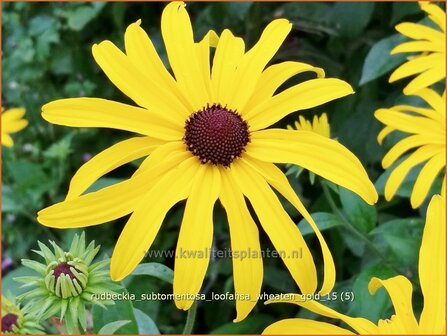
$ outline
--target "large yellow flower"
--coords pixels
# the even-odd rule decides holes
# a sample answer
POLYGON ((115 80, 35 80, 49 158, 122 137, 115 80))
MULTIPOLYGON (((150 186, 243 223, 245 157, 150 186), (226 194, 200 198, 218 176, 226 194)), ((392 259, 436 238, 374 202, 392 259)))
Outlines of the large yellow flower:
POLYGON ((335 270, 331 254, 320 232, 279 168, 271 162, 298 164, 357 193, 369 203, 377 201, 377 194, 359 160, 343 146, 336 142, 311 132, 276 129, 262 130, 294 111, 310 108, 352 93, 352 88, 342 80, 319 78, 307 81, 275 94, 276 89, 291 76, 304 71, 313 71, 322 76, 322 70, 303 63, 285 62, 264 69, 291 29, 291 23, 281 18, 268 25, 256 45, 246 53, 243 40, 225 29, 219 37, 211 31, 198 43, 194 43, 191 23, 183 2, 170 2, 162 13, 161 28, 170 65, 176 79, 165 69, 151 41, 138 22, 130 25, 125 32, 125 54, 108 40, 93 46, 94 58, 112 82, 141 107, 136 107, 98 98, 65 99, 52 102, 43 107, 43 117, 52 123, 80 127, 108 127, 139 133, 143 135, 120 142, 101 152, 81 167, 72 179, 66 200, 39 212, 38 221, 49 227, 70 228, 100 224, 132 213, 116 244, 111 261, 111 275, 114 280, 122 279, 130 273, 142 259, 154 240, 168 210, 181 200, 187 199, 176 249, 173 286, 177 307, 187 310, 195 300, 190 296, 199 292, 208 266, 213 233, 213 206, 219 198, 228 216, 232 251, 251 251, 248 258, 233 258, 234 283, 237 296, 237 320, 243 319, 255 305, 262 281, 263 270, 257 225, 250 214, 244 196, 250 201, 263 228, 282 257, 293 278, 304 293, 314 292, 317 287, 316 270, 311 253, 297 227, 283 208, 272 187, 286 197, 312 225, 321 244, 325 265, 325 279, 321 291, 328 292, 335 282, 335 270), (119 166, 143 156, 148 156, 129 180, 92 193, 82 194, 95 180, 119 166), (212 45, 216 46, 211 68, 209 57, 212 45), (302 252, 299 258, 291 258, 297 250, 302 252))
MULTIPOLYGON (((393 131, 399 131, 411 134, 396 143, 387 153, 382 160, 382 164, 385 169, 389 167, 408 151, 415 150, 393 169, 385 185, 385 197, 388 201, 393 197, 410 170, 417 165, 426 162, 421 170, 415 183, 411 196, 411 204, 413 208, 419 207, 426 197, 433 182, 446 165, 446 120, 445 93, 441 96, 433 90, 426 88, 417 93, 430 107, 425 108, 406 105, 395 106, 389 109, 380 109, 375 112, 375 117, 387 126, 378 134, 378 140, 381 144, 383 139, 393 131)), ((445 175, 442 186, 444 195, 445 183, 445 175)))
POLYGON ((1 139, 2 145, 8 147, 12 147, 14 143, 12 137, 9 135, 18 132, 25 128, 28 124, 27 120, 22 118, 26 111, 22 108, 12 108, 5 111, 2 107, 1 124, 1 139))
POLYGON ((391 52, 391 54, 406 52, 419 53, 397 68, 390 76, 389 82, 393 82, 410 76, 417 75, 404 89, 404 94, 413 94, 423 88, 426 88, 446 77, 446 37, 445 33, 446 25, 446 19, 445 12, 438 6, 425 1, 419 3, 422 10, 426 12, 429 18, 440 29, 434 29, 423 24, 406 22, 397 25, 396 28, 400 33, 414 40, 414 41, 405 42, 395 47, 391 52))
MULTIPOLYGON (((315 301, 304 301, 298 293, 292 301, 274 301, 294 303, 321 315, 341 320, 347 324, 359 334, 387 335, 392 334, 413 335, 420 334, 445 335, 445 314, 446 310, 445 301, 446 290, 445 286, 446 276, 446 215, 445 200, 443 196, 435 195, 429 204, 419 257, 419 278, 424 300, 424 306, 418 322, 414 315, 412 305, 412 284, 406 277, 400 275, 386 280, 372 278, 368 286, 369 291, 372 295, 382 286, 386 289, 394 306, 395 314, 388 320, 379 320, 377 325, 367 319, 350 317, 340 313, 315 301)), ((263 334, 328 334, 332 335, 341 334, 352 334, 352 331, 328 323, 297 318, 279 321, 271 325, 264 330, 263 334)))

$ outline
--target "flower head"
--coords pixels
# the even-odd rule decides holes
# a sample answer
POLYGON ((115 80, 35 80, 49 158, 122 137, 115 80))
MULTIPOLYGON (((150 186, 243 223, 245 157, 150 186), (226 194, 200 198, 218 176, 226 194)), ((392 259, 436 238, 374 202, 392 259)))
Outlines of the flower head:
MULTIPOLYGON (((438 195, 434 195, 429 204, 419 257, 419 276, 422 293, 424 297, 424 306, 418 322, 414 315, 412 305, 412 283, 405 277, 400 275, 384 280, 377 278, 372 278, 368 286, 369 291, 372 295, 381 287, 386 288, 394 307, 395 313, 390 319, 379 320, 377 325, 367 319, 350 317, 340 313, 313 300, 306 301, 301 299, 301 295, 296 295, 293 301, 281 301, 296 304, 324 316, 342 320, 359 334, 387 335, 394 334, 410 335, 425 334, 445 334, 445 315, 446 309, 445 305, 446 257, 445 224, 446 217, 445 197, 438 195)), ((338 327, 328 323, 297 318, 284 320, 275 323, 266 328, 263 334, 352 334, 352 331, 338 327)))
POLYGON ((38 242, 40 250, 33 251, 45 259, 44 263, 25 259, 21 260, 23 265, 39 273, 39 275, 14 278, 16 281, 24 283, 23 287, 33 287, 35 288, 19 296, 19 300, 27 301, 31 312, 42 320, 60 313, 60 318, 65 320, 68 334, 78 330, 78 320, 84 331, 86 328, 85 304, 91 303, 103 306, 114 302, 96 300, 93 294, 112 293, 115 286, 108 277, 108 272, 104 269, 109 263, 108 259, 94 263, 91 263, 101 247, 96 245, 93 240, 87 247, 85 243, 85 236, 84 231, 80 236, 76 234, 68 251, 64 251, 51 240, 53 251, 42 243, 38 242))
MULTIPOLYGON (((324 113, 319 117, 315 115, 312 120, 313 121, 306 120, 303 116, 299 115, 299 120, 294 122, 294 126, 296 130, 311 131, 326 137, 329 138, 331 137, 330 132, 330 127, 326 113, 324 113)), ((289 129, 294 129, 290 124, 286 127, 289 129)))
POLYGON ((274 163, 295 163, 357 193, 369 203, 376 202, 377 194, 359 160, 340 143, 311 132, 276 129, 264 129, 294 111, 310 108, 352 93, 352 87, 341 79, 323 78, 324 71, 304 63, 284 62, 266 67, 292 28, 286 19, 275 20, 267 26, 255 46, 246 52, 244 41, 225 29, 219 36, 211 30, 199 43, 194 41, 191 23, 183 2, 169 2, 162 14, 161 31, 174 77, 165 68, 150 39, 137 22, 128 27, 124 36, 125 54, 108 40, 93 46, 93 56, 110 80, 141 107, 137 107, 97 98, 60 99, 43 106, 43 117, 52 123, 76 127, 109 127, 138 133, 143 135, 120 142, 98 154, 82 166, 72 179, 66 200, 40 211, 37 220, 45 226, 64 228, 88 226, 107 222, 132 213, 116 244, 111 261, 111 278, 117 280, 127 277, 144 257, 154 240, 169 209, 180 201, 187 199, 176 250, 173 286, 177 307, 185 310, 190 308, 202 285, 210 259, 208 254, 213 238, 213 208, 218 198, 228 214, 232 251, 255 251, 256 258, 233 258, 235 293, 250 296, 251 300, 236 301, 237 320, 244 319, 254 306, 262 284, 263 270, 257 225, 250 214, 244 196, 250 201, 263 228, 278 251, 283 251, 285 264, 303 292, 314 292, 317 288, 316 268, 311 253, 297 227, 285 211, 272 188, 284 195, 306 218, 315 231, 322 248, 325 265, 325 278, 321 291, 328 292, 335 282, 335 270, 331 254, 320 232, 282 172, 274 163), (117 167, 141 157, 147 157, 129 180, 91 193, 83 194, 94 181, 117 167), (274 93, 288 78, 305 71, 315 72, 319 77, 294 86, 280 93, 274 93), (294 250, 303 251, 301 259, 288 258, 294 250), (210 63, 210 47, 215 47, 214 57, 210 63), (203 257, 195 257, 198 250, 203 257))
POLYGON ((16 303, 14 298, 10 300, 6 297, 2 295, 2 331, 1 329, 2 334, 44 334, 43 328, 36 317, 29 313, 30 306, 26 306, 22 308, 16 303))
POLYGON ((28 120, 22 119, 25 113, 25 109, 21 108, 12 108, 5 111, 2 107, 1 124, 1 136, 2 144, 7 147, 12 147, 14 143, 10 134, 18 132, 25 128, 28 124, 28 120))
MULTIPOLYGON (((410 155, 397 165, 391 173, 385 185, 385 197, 388 201, 393 197, 401 184, 412 168, 419 164, 424 163, 413 188, 411 196, 411 204, 414 208, 419 207, 426 197, 433 182, 446 165, 446 118, 445 93, 441 96, 432 89, 423 89, 416 94, 430 106, 424 108, 405 105, 395 106, 389 109, 380 109, 375 112, 375 117, 387 126, 378 134, 378 140, 381 144, 383 139, 393 131, 401 131, 410 135, 395 144, 387 153, 382 160, 383 167, 387 169, 408 151, 412 151, 410 155)), ((443 188, 445 188, 445 177, 444 175, 443 188)))
POLYGON ((446 66, 445 62, 446 56, 446 37, 445 32, 446 18, 445 13, 438 5, 425 1, 419 2, 421 9, 427 13, 428 17, 437 27, 437 29, 418 23, 410 23, 408 22, 399 24, 395 27, 400 33, 414 40, 414 41, 405 42, 395 47, 390 53, 393 54, 405 52, 418 53, 417 55, 410 57, 408 61, 397 68, 390 76, 389 82, 393 82, 410 76, 417 75, 404 89, 404 94, 413 94, 423 88, 426 88, 435 83, 445 78, 446 74, 446 66))

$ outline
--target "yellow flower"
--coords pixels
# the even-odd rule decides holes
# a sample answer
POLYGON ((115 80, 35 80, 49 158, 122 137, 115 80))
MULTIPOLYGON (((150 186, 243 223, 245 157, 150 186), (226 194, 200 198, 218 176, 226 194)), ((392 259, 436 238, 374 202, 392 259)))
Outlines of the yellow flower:
MULTIPOLYGON (((377 325, 367 319, 351 317, 340 313, 313 300, 304 301, 298 293, 291 301, 274 301, 278 302, 287 302, 299 305, 316 313, 328 317, 342 320, 359 334, 373 334, 378 335, 401 334, 405 335, 428 334, 440 334, 445 335, 445 306, 446 256, 445 227, 446 219, 445 196, 435 195, 429 204, 419 257, 419 276, 424 302, 424 306, 418 322, 414 315, 412 305, 412 284, 406 277, 400 275, 386 280, 372 278, 368 286, 369 292, 373 295, 382 285, 387 291, 393 304, 395 313, 389 320, 379 320, 377 325)), ((328 323, 296 318, 276 322, 265 329, 263 334, 328 334, 333 335, 340 334, 344 335, 352 334, 352 331, 328 323)))
MULTIPOLYGON (((411 134, 395 144, 387 153, 382 160, 382 164, 385 169, 389 167, 407 152, 414 149, 412 153, 394 168, 385 185, 385 197, 388 201, 394 196, 397 190, 411 169, 417 165, 426 162, 421 170, 416 181, 411 194, 411 204, 413 208, 419 207, 426 197, 433 182, 446 165, 446 122, 445 93, 441 96, 433 90, 426 88, 417 93, 431 108, 424 108, 405 105, 395 106, 389 109, 380 109, 375 112, 375 117, 387 126, 378 134, 378 140, 381 144, 383 139, 395 130, 411 134)), ((445 175, 442 188, 444 195, 445 183, 445 175)))
POLYGON ((2 144, 7 147, 12 147, 14 143, 12 137, 9 135, 18 132, 23 129, 28 125, 28 121, 22 118, 25 113, 25 109, 21 108, 12 108, 5 111, 2 107, 1 124, 1 136, 2 144))
POLYGON ((213 207, 218 198, 227 212, 231 239, 231 249, 241 255, 249 251, 258 257, 232 258, 236 296, 237 320, 243 319, 255 305, 262 281, 263 270, 257 225, 251 216, 244 197, 249 200, 266 232, 301 290, 307 293, 315 291, 317 286, 316 270, 311 253, 297 227, 283 208, 272 187, 286 197, 312 225, 321 244, 325 265, 325 278, 322 289, 324 293, 332 289, 335 279, 335 269, 330 251, 317 227, 281 171, 273 162, 282 163, 291 162, 310 170, 357 193, 369 203, 377 201, 377 194, 359 160, 343 146, 336 142, 311 132, 276 129, 262 130, 294 111, 310 108, 352 93, 350 85, 338 79, 317 78, 297 85, 275 95, 275 90, 291 76, 304 71, 313 71, 322 76, 322 70, 303 63, 285 62, 265 68, 291 29, 291 24, 285 19, 275 20, 266 27, 260 39, 253 48, 245 52, 244 41, 225 29, 219 37, 211 31, 198 43, 194 42, 190 19, 183 2, 170 2, 162 13, 161 30, 175 80, 163 65, 150 39, 137 22, 128 27, 124 36, 126 55, 108 40, 93 46, 93 57, 112 82, 141 107, 136 107, 98 98, 65 99, 52 102, 43 107, 43 117, 52 123, 78 127, 107 127, 139 133, 143 135, 120 142, 101 152, 81 167, 72 179, 66 200, 39 212, 38 221, 47 226, 61 228, 83 227, 107 222, 132 213, 116 244, 111 261, 111 277, 117 281, 130 274, 151 246, 169 209, 180 201, 187 199, 176 249, 173 288, 177 307, 185 310, 190 308, 194 300, 191 296, 199 292, 208 266, 213 235, 213 207), (81 195, 95 180, 119 166, 148 155, 130 179, 98 191, 81 195), (212 66, 209 60, 211 46, 216 46, 212 66), (298 250, 302 252, 300 258, 287 258, 298 250), (248 294, 252 300, 244 299, 248 294))
POLYGON ((445 32, 446 18, 445 13, 439 6, 427 2, 419 2, 421 9, 427 13, 430 20, 434 22, 440 29, 436 29, 420 24, 407 22, 396 25, 396 28, 400 33, 414 40, 414 41, 405 42, 395 47, 391 52, 391 54, 406 52, 419 53, 397 68, 391 75, 389 79, 390 83, 410 76, 417 75, 404 89, 405 94, 413 94, 423 88, 426 88, 446 77, 446 37, 445 32))
MULTIPOLYGON (((312 122, 306 120, 303 116, 299 115, 299 120, 294 122, 295 129, 298 130, 308 131, 312 131, 325 137, 330 138, 330 127, 326 113, 324 113, 319 117, 314 115, 312 122)), ((292 129, 294 128, 288 124, 287 129, 292 129)))

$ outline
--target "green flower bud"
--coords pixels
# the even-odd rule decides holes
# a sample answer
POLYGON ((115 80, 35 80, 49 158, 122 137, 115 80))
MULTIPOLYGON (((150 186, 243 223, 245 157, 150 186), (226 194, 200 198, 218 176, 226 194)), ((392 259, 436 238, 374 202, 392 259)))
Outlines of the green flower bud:
MULTIPOLYGON (((33 250, 44 259, 44 264, 33 260, 22 260, 23 265, 36 271, 40 275, 15 278, 16 281, 23 283, 22 287, 29 288, 27 292, 19 296, 18 300, 27 301, 33 312, 41 319, 46 319, 51 316, 59 315, 65 322, 67 333, 74 333, 79 331, 79 326, 86 331, 86 317, 84 313, 86 304, 97 304, 101 306, 114 303, 110 301, 92 300, 92 293, 112 293, 118 287, 110 280, 109 272, 103 269, 110 264, 108 259, 92 263, 101 246, 96 246, 94 241, 86 246, 84 232, 80 236, 76 234, 68 251, 64 251, 55 242, 49 241, 53 249, 38 241, 39 250, 33 250)), ((13 317, 8 317, 12 321, 13 317)))
POLYGON ((2 296, 2 326, 1 330, 2 334, 44 334, 42 326, 38 323, 38 319, 36 317, 29 313, 29 307, 21 308, 12 298, 11 300, 6 297, 2 296))

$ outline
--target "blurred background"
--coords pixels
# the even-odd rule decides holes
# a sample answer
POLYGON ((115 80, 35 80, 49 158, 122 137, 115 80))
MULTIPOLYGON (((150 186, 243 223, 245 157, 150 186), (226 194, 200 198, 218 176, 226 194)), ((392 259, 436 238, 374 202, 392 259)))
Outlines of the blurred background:
MULTIPOLYGON (((21 132, 13 135, 15 145, 11 148, 2 147, 2 291, 18 295, 21 291, 11 278, 27 273, 20 265, 20 258, 35 258, 31 250, 36 248, 38 240, 46 243, 51 238, 67 248, 76 230, 56 230, 43 227, 35 219, 38 210, 64 199, 71 177, 80 166, 100 151, 129 136, 126 132, 104 129, 84 129, 55 126, 44 121, 40 114, 42 105, 54 99, 85 96, 99 97, 134 104, 115 88, 95 63, 91 53, 92 44, 108 39, 122 48, 124 31, 130 23, 142 18, 142 26, 150 36, 167 67, 166 56, 160 32, 160 19, 164 3, 81 3, 66 3, 62 2, 46 3, 2 2, 2 107, 25 107, 29 126, 21 132)), ((356 94, 302 113, 307 118, 327 112, 331 128, 331 136, 346 146, 359 157, 382 196, 386 173, 381 167, 380 161, 386 151, 399 138, 399 134, 390 136, 381 147, 375 138, 382 127, 372 114, 378 107, 388 107, 404 102, 420 104, 419 100, 402 96, 402 88, 408 82, 404 79, 392 85, 388 83, 389 72, 405 60, 406 55, 389 56, 389 50, 405 39, 396 33, 394 26, 401 21, 417 22, 425 18, 417 3, 408 2, 284 3, 214 2, 187 3, 197 40, 201 39, 210 28, 219 33, 227 27, 236 35, 243 37, 248 48, 256 42, 265 26, 274 18, 285 17, 293 23, 293 30, 271 63, 287 60, 305 62, 324 68, 327 77, 342 78, 353 86, 356 94)), ((281 166, 311 213, 315 215, 333 254, 337 270, 337 283, 333 291, 353 293, 354 299, 347 302, 340 299, 325 302, 340 312, 371 319, 388 318, 392 313, 388 296, 383 290, 371 297, 366 288, 371 276, 386 278, 401 272, 415 283, 413 301, 417 313, 421 308, 421 294, 418 288, 417 261, 426 204, 418 210, 412 210, 408 199, 418 168, 412 171, 394 199, 388 203, 381 197, 376 206, 368 206, 348 191, 335 189, 334 198, 348 219, 386 258, 380 257, 367 244, 345 229, 322 192, 321 183, 295 167, 281 166)), ((234 324, 235 303, 231 301, 199 302, 195 333, 260 333, 268 325, 280 319, 298 316, 327 321, 294 305, 278 304, 266 306, 259 302, 253 312, 242 322, 234 324)), ((181 333, 186 313, 176 309, 173 302, 151 301, 127 301, 110 308, 108 313, 93 313, 108 321, 120 320, 128 309, 138 308, 155 322, 154 329, 164 333, 181 333)), ((297 292, 296 286, 279 258, 264 259, 264 279, 262 292, 271 293, 297 292)), ((211 261, 203 288, 206 294, 233 292, 231 259, 222 258, 211 261)), ((112 222, 88 228, 86 232, 88 240, 95 239, 102 247, 102 253, 110 256, 127 217, 112 222)), ((182 202, 170 211, 152 248, 160 250, 174 250, 183 211, 182 202)), ((158 279, 145 276, 130 276, 122 283, 130 293, 171 293, 172 286, 158 279)), ((230 249, 226 216, 220 205, 215 205, 215 248, 230 249)), ((101 188, 127 178, 137 167, 139 161, 116 170, 99 180, 89 191, 101 188)), ((313 234, 303 229, 306 240, 313 251, 317 266, 322 264, 318 243, 313 234)), ((276 126, 283 127, 294 122, 299 114, 295 113, 280 121, 276 126)), ((298 225, 302 217, 285 201, 284 205, 298 225)), ((172 268, 174 259, 148 258, 144 262, 160 262, 172 268)), ((273 249, 267 237, 261 230, 261 247, 273 249)), ((119 330, 123 333, 136 333, 135 326, 127 325, 119 330)), ((298 76, 285 83, 283 89, 307 77, 298 76)))

